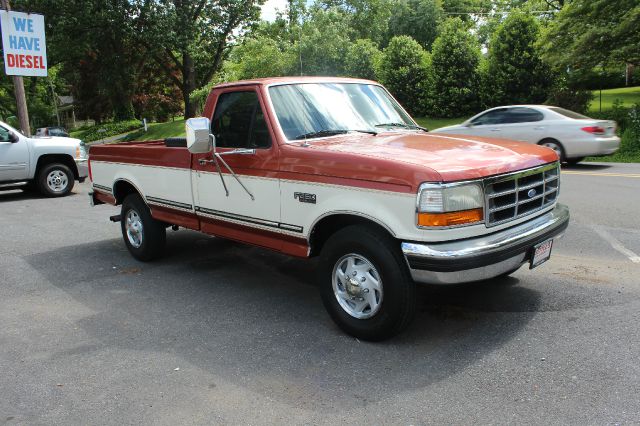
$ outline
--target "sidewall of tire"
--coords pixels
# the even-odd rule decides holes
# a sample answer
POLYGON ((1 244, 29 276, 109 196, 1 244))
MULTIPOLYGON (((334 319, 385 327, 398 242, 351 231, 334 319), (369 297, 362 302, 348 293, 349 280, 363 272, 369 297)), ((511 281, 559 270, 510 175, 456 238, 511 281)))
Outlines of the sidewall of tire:
POLYGON ((406 328, 415 315, 415 284, 410 277, 409 272, 396 240, 375 229, 361 226, 350 226, 340 231, 326 242, 320 257, 318 279, 323 303, 333 320, 347 333, 364 340, 377 341, 389 338, 406 328), (343 256, 350 253, 362 255, 373 264, 381 277, 383 288, 383 298, 381 308, 371 319, 357 319, 345 312, 336 299, 332 284, 333 272, 336 262, 343 256))
POLYGON ((60 197, 68 195, 73 189, 75 182, 75 178, 73 173, 69 167, 63 164, 54 163, 45 166, 39 171, 37 185, 39 190, 45 197, 60 197), (66 174, 68 180, 68 184, 64 191, 60 192, 55 192, 50 189, 47 183, 47 177, 52 171, 57 169, 66 174))
POLYGON ((150 261, 160 257, 164 252, 166 241, 166 229, 163 223, 152 218, 149 208, 138 194, 129 194, 123 202, 121 212, 121 228, 123 239, 127 248, 133 257, 141 261, 150 261), (140 247, 134 247, 130 242, 127 235, 126 226, 126 217, 128 212, 132 209, 136 211, 141 220, 143 228, 143 239, 140 247))

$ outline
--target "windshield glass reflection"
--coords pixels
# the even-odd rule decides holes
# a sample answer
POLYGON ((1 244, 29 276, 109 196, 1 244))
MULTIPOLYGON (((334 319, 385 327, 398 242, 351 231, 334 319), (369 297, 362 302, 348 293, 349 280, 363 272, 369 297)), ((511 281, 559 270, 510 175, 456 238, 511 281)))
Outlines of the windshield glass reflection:
POLYGON ((328 136, 353 131, 375 133, 385 128, 414 128, 415 124, 410 118, 382 87, 370 84, 348 83, 306 83, 302 84, 281 85, 268 88, 278 121, 287 139, 292 140, 328 136))

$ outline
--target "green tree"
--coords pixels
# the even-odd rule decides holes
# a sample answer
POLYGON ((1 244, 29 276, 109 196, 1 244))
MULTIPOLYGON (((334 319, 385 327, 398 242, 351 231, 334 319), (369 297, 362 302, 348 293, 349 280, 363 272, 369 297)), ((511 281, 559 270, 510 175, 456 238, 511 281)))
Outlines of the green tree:
POLYGON ((384 50, 381 58, 378 76, 379 80, 385 85, 402 105, 412 114, 421 114, 425 111, 427 92, 429 88, 430 70, 430 60, 429 55, 418 42, 408 36, 396 36, 390 40, 389 44, 384 50))
POLYGON ((368 39, 360 39, 348 47, 345 59, 345 74, 348 76, 376 80, 376 70, 381 59, 382 53, 374 42, 368 39))
POLYGON ((580 67, 589 69, 599 65, 606 65, 614 63, 625 63, 640 65, 640 3, 636 0, 574 0, 565 5, 555 18, 544 35, 542 43, 546 59, 558 66, 580 67))
POLYGON ((297 58, 293 55, 291 51, 283 52, 279 47, 277 42, 273 39, 262 36, 254 38, 248 38, 240 45, 233 50, 230 56, 230 61, 235 64, 237 74, 238 78, 243 79, 288 75, 295 67, 297 58))
POLYGON ((549 67, 542 61, 539 50, 536 45, 540 30, 539 25, 533 17, 515 10, 498 27, 490 42, 488 62, 483 78, 484 84, 485 103, 492 105, 516 103, 540 103, 547 99, 553 80, 549 67))
POLYGON ((389 21, 392 16, 395 12, 396 0, 322 0, 318 2, 321 7, 328 8, 334 7, 339 9, 347 15, 349 20, 349 25, 353 29, 354 35, 357 39, 369 39, 378 44, 382 43, 386 40, 388 31, 389 21))
POLYGON ((404 35, 410 36, 419 43, 425 49, 430 50, 431 46, 437 35, 437 31, 438 25, 443 16, 443 11, 439 1, 435 0, 397 0, 394 10, 389 22, 389 37, 404 35))
POLYGON ((336 76, 344 73, 344 62, 347 49, 351 42, 351 35, 353 34, 348 15, 336 8, 325 10, 316 8, 310 12, 310 18, 299 26, 291 29, 292 37, 294 41, 287 51, 298 59, 295 74, 336 76))
POLYGON ((204 0, 194 1, 172 0, 130 0, 133 10, 128 19, 132 32, 140 48, 144 49, 173 83, 181 90, 185 107, 185 117, 192 117, 196 111, 196 104, 190 100, 190 94, 196 89, 206 85, 220 68, 230 48, 229 43, 233 36, 254 24, 259 16, 259 6, 263 0, 204 0))
POLYGON ((434 115, 448 117, 455 117, 471 113, 477 108, 478 102, 479 77, 478 70, 481 54, 478 42, 459 18, 452 18, 445 21, 441 28, 440 34, 433 44, 432 57, 433 87, 431 99, 434 115))

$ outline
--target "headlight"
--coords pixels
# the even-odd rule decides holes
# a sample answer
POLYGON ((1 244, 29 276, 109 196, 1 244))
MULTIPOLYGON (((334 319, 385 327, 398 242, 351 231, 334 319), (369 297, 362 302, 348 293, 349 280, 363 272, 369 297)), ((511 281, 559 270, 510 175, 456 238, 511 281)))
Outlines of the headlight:
POLYGON ((446 227, 477 223, 483 221, 483 210, 484 200, 482 187, 476 183, 454 184, 426 184, 421 185, 418 196, 417 211, 417 225, 423 227, 446 227))

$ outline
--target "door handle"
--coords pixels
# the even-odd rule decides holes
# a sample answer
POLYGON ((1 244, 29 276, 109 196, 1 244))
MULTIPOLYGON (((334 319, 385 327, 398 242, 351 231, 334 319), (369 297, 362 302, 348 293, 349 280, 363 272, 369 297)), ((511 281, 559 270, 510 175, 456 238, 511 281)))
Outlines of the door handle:
POLYGON ((490 129, 490 131, 494 132, 498 132, 502 130, 498 128, 492 128, 494 129, 490 129))
POLYGON ((543 126, 538 126, 534 127, 534 130, 543 130, 546 128, 543 126))

